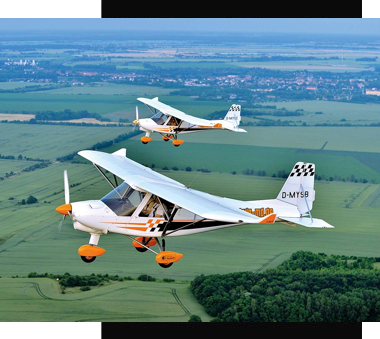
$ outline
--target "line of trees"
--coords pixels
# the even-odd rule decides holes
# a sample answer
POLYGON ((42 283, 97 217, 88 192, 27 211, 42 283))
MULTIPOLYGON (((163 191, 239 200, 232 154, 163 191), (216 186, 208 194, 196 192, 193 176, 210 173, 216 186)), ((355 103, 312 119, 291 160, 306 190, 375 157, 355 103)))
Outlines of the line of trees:
MULTIPOLYGON (((115 139, 101 142, 99 142, 87 149, 92 150, 99 150, 108 147, 112 146, 113 144, 118 143, 124 140, 126 140, 132 137, 141 133, 141 131, 140 130, 136 130, 128 133, 125 133, 118 136, 115 139)), ((78 151, 76 151, 61 157, 56 158, 57 161, 68 161, 73 160, 73 158, 77 155, 78 151)))
POLYGON ((261 273, 247 272, 232 273, 223 275, 197 276, 191 283, 191 290, 199 302, 204 306, 207 313, 214 317, 213 322, 347 322, 380 321, 380 271, 374 268, 374 263, 379 262, 380 258, 363 258, 320 254, 304 251, 300 251, 293 254, 291 258, 276 268, 267 270, 261 273))
POLYGON ((93 118, 99 121, 112 121, 108 118, 106 118, 102 117, 99 113, 90 113, 86 110, 79 111, 75 112, 70 110, 71 109, 66 109, 63 111, 55 112, 51 111, 37 112, 35 115, 35 119, 38 121, 42 120, 43 121, 48 121, 71 120, 75 120, 85 118, 93 118))

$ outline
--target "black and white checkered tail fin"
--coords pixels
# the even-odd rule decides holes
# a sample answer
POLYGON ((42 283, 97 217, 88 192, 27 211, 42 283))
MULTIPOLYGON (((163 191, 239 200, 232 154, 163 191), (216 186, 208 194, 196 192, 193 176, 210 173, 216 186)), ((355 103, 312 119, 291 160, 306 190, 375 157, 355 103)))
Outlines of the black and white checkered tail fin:
POLYGON ((315 165, 310 163, 297 162, 288 177, 284 185, 278 195, 277 199, 297 206, 301 216, 306 213, 311 211, 314 199, 315 199, 314 183, 315 171, 315 165))

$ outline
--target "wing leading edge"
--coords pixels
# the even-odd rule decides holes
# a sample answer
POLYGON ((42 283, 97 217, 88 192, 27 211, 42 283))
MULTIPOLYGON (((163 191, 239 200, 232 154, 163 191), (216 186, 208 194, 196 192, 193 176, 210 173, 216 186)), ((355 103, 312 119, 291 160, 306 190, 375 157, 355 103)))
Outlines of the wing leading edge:
POLYGON ((208 120, 195 117, 187 114, 161 102, 156 98, 154 99, 141 98, 137 98, 139 101, 158 110, 167 115, 176 117, 177 118, 181 120, 183 120, 193 125, 200 126, 208 126, 213 127, 214 123, 208 120))
MULTIPOLYGON (((188 188, 184 185, 152 170, 126 157, 126 152, 124 148, 112 154, 87 150, 78 152, 78 154, 95 164, 118 176, 135 189, 146 191, 156 195, 203 218, 239 224, 240 223, 270 223, 274 222, 274 214, 261 218, 254 216, 248 216, 246 213, 238 211, 216 201, 214 196, 212 201, 195 193, 199 191, 188 188)), ((221 203, 224 198, 220 198, 221 203)))

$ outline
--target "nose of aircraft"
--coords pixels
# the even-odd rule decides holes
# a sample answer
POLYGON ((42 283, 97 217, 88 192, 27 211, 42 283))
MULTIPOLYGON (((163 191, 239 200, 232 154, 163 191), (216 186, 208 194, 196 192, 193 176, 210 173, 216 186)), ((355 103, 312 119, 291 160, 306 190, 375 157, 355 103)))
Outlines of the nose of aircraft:
POLYGON ((69 215, 69 211, 70 212, 72 211, 72 207, 71 204, 66 204, 62 205, 56 208, 56 211, 61 214, 65 215, 69 215))

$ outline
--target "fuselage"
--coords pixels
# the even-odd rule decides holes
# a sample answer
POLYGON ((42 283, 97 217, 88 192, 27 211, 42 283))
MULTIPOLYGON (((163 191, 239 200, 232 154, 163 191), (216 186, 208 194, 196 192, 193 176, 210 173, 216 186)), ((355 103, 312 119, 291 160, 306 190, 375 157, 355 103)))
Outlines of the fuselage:
POLYGON ((166 120, 164 124, 156 123, 156 121, 160 122, 158 119, 154 120, 150 118, 144 119, 138 119, 138 125, 140 126, 140 130, 147 132, 155 132, 163 134, 180 134, 196 132, 207 130, 221 130, 225 129, 230 130, 233 128, 233 124, 231 122, 222 120, 211 120, 209 121, 205 120, 205 125, 193 125, 187 122, 183 121, 180 123, 171 124, 166 120))
MULTIPOLYGON (((165 229, 165 236, 182 236, 205 232, 238 225, 241 225, 245 223, 230 223, 214 220, 205 220, 189 211, 182 208, 176 210, 173 218, 168 226, 162 207, 158 206, 155 211, 150 211, 147 216, 143 211, 152 195, 148 193, 137 206, 133 207, 133 212, 126 216, 122 214, 120 209, 116 208, 106 199, 85 201, 72 203, 72 212, 74 228, 85 232, 101 234, 112 233, 141 237, 161 237, 165 229)), ((277 215, 276 221, 281 221, 281 215, 299 217, 299 213, 297 207, 277 200, 243 201, 218 197, 205 193, 199 192, 200 195, 207 195, 207 199, 225 199, 225 205, 231 208, 251 214, 261 218, 273 213, 277 215)))

